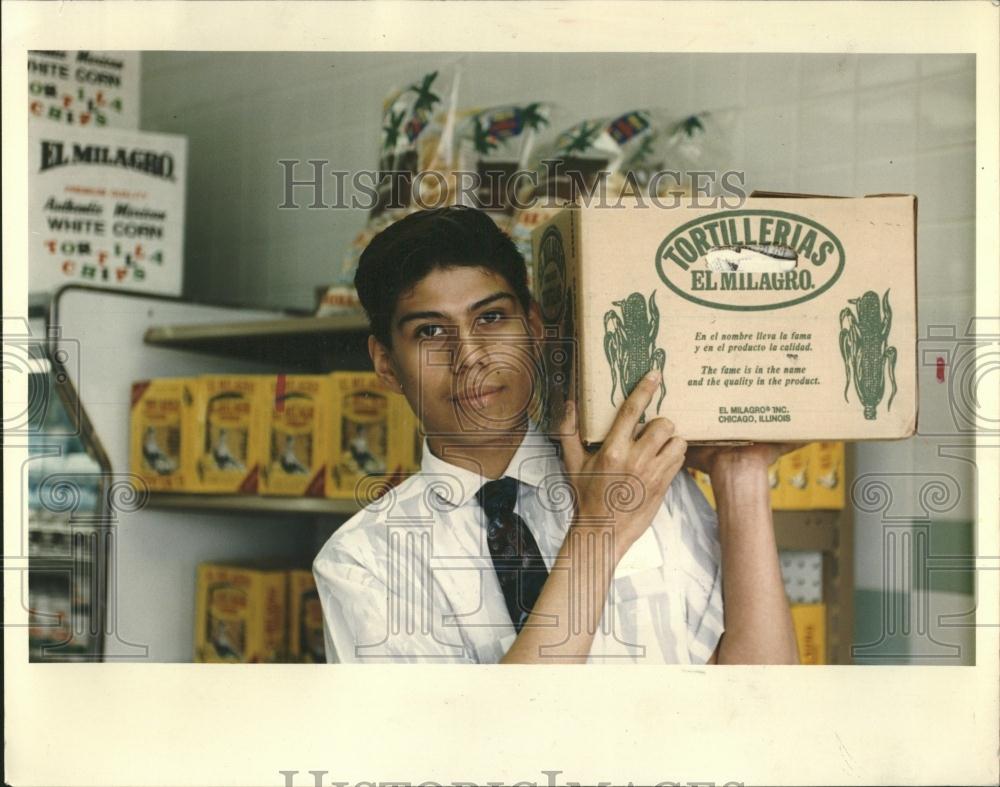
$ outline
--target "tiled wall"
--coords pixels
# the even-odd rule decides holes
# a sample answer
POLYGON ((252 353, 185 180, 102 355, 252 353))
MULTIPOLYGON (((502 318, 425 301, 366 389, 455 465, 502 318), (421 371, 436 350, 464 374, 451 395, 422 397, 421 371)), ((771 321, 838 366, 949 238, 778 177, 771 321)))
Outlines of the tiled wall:
MULTIPOLYGON (((481 54, 464 57, 461 104, 482 106, 527 100, 556 100, 573 120, 641 107, 659 107, 679 114, 704 110, 736 109, 729 153, 717 164, 746 170, 748 188, 852 195, 883 192, 913 192, 919 196, 919 336, 933 326, 962 340, 974 308, 975 63, 970 55, 695 55, 481 54)), ((190 297, 258 306, 311 308, 314 286, 338 279, 345 249, 366 218, 359 212, 332 210, 276 210, 283 196, 279 159, 327 159, 337 168, 373 168, 378 144, 381 100, 391 87, 409 84, 425 72, 457 60, 454 54, 259 54, 150 53, 143 56, 142 129, 188 134, 190 162, 184 290, 190 297)), ((859 642, 885 627, 885 600, 908 596, 909 584, 887 582, 885 571, 900 556, 885 547, 897 520, 935 529, 932 544, 944 551, 967 548, 974 511, 974 467, 966 461, 939 456, 939 450, 966 442, 952 415, 950 377, 939 383, 934 373, 941 343, 921 367, 921 432, 936 433, 894 443, 859 444, 856 449, 857 475, 885 485, 891 498, 881 511, 858 511, 856 545, 859 642)), ((971 628, 935 625, 931 636, 915 625, 897 646, 865 650, 866 660, 891 662, 935 639, 963 643, 960 661, 970 661, 971 628)), ((968 575, 958 581, 959 592, 938 571, 930 598, 930 618, 970 603, 968 575)), ((948 375, 966 346, 958 341, 948 358, 948 375)))

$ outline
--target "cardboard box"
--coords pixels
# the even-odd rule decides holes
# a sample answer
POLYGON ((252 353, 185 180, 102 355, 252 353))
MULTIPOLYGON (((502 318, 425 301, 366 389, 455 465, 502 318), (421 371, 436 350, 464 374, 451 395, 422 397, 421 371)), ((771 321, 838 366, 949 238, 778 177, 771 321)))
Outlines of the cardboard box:
POLYGON ((576 392, 582 438, 590 444, 602 441, 627 394, 651 366, 664 369, 663 384, 647 410, 647 418, 662 414, 676 423, 679 435, 691 441, 880 440, 906 437, 916 432, 916 364, 915 196, 853 198, 749 197, 739 209, 694 207, 690 201, 672 210, 651 205, 568 207, 533 232, 534 288, 547 328, 546 344, 575 340, 568 358, 548 349, 545 354, 549 417, 560 411, 562 397, 576 392))
POLYGON ((811 501, 810 469, 809 459, 812 447, 808 445, 779 457, 777 473, 778 477, 777 496, 780 509, 793 510, 807 510, 812 508, 811 501))
POLYGON ((186 475, 190 491, 199 492, 254 494, 258 491, 260 467, 264 459, 264 378, 248 375, 206 376, 198 377, 194 385, 190 416, 185 419, 189 430, 191 451, 186 475))
POLYGON ((315 663, 326 663, 322 609, 316 588, 315 581, 311 571, 303 569, 293 569, 288 572, 289 606, 288 629, 288 659, 292 662, 315 663))
POLYGON ((186 378, 144 380, 133 383, 131 391, 130 432, 130 471, 140 478, 151 491, 183 491, 186 487, 184 452, 186 445, 183 420, 185 398, 190 402, 192 379, 186 378))
POLYGON ((798 646, 800 660, 800 664, 826 664, 826 604, 791 604, 790 608, 798 646))
POLYGON ((195 662, 269 663, 284 661, 286 648, 286 573, 279 569, 216 563, 204 563, 198 566, 196 603, 195 662))
POLYGON ((325 375, 280 375, 265 379, 266 405, 263 409, 266 456, 260 478, 259 492, 264 495, 281 495, 323 497, 328 451, 326 444, 328 436, 326 423, 329 404, 329 377, 325 375))
POLYGON ((843 509, 845 505, 845 477, 844 442, 818 442, 812 444, 809 458, 810 472, 809 485, 810 495, 810 507, 816 509, 843 509))
POLYGON ((823 568, 824 552, 817 550, 793 550, 779 549, 778 558, 786 595, 791 604, 817 604, 823 602, 823 568))
POLYGON ((389 466, 390 394, 381 384, 374 373, 335 372, 330 375, 330 438, 326 477, 326 497, 356 500, 362 504, 379 496, 376 492, 385 486, 389 466))

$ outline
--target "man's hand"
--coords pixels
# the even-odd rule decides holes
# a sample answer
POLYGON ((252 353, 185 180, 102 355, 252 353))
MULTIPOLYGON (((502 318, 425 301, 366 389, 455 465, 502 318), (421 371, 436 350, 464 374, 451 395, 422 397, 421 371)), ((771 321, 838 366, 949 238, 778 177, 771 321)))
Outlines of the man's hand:
POLYGON ((687 451, 685 465, 694 469, 707 473, 710 477, 722 472, 729 472, 737 468, 753 469, 763 467, 765 470, 782 455, 803 447, 806 443, 751 443, 746 445, 728 446, 717 446, 711 445, 690 447, 687 451))
POLYGON ((596 453, 588 454, 578 434, 575 403, 568 402, 560 434, 564 462, 569 479, 575 489, 578 508, 575 522, 584 526, 591 524, 613 524, 616 560, 620 559, 651 523, 673 479, 682 466, 687 445, 683 439, 674 435, 674 424, 666 418, 655 418, 640 426, 639 420, 657 388, 661 376, 655 370, 641 380, 620 409, 604 442, 596 453))

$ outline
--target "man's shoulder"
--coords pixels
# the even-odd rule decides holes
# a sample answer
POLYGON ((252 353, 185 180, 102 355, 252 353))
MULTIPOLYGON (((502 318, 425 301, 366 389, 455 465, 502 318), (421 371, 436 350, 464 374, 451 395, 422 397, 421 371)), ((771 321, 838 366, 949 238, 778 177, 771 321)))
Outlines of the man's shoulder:
POLYGON ((375 500, 369 503, 339 526, 321 548, 316 560, 324 559, 335 560, 347 555, 356 557, 361 554, 379 551, 386 539, 387 527, 395 519, 402 521, 410 519, 414 513, 413 508, 418 508, 426 487, 426 479, 418 472, 397 485, 388 489, 375 500))

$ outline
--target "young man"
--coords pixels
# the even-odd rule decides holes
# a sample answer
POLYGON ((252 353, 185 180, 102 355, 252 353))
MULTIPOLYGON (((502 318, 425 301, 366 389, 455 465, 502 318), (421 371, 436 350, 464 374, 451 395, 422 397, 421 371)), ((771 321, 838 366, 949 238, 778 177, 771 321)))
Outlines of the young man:
POLYGON ((376 236, 361 257, 355 283, 371 324, 369 351, 379 379, 405 396, 426 433, 421 471, 347 521, 325 544, 313 565, 324 613, 328 660, 346 662, 605 663, 798 663, 795 638, 780 571, 770 509, 767 467, 786 447, 758 444, 736 448, 688 448, 665 417, 639 422, 659 383, 655 376, 641 381, 624 404, 600 449, 588 454, 578 436, 572 402, 556 435, 540 434, 535 420, 541 377, 538 361, 542 328, 539 310, 528 289, 524 261, 508 237, 481 211, 457 207, 413 213, 376 236), (717 496, 718 518, 683 467, 685 462, 709 472, 717 496))

